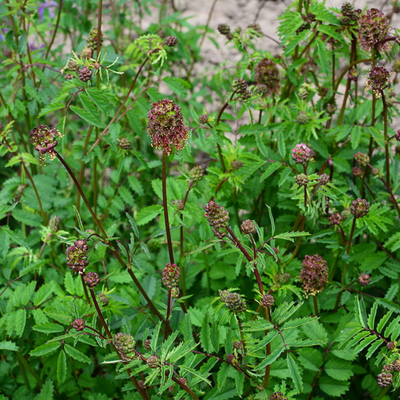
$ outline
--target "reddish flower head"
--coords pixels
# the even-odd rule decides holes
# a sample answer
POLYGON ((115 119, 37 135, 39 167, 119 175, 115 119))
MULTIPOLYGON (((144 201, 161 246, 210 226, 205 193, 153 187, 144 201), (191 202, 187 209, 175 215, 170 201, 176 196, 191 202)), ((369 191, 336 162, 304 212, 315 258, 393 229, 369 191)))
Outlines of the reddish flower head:
POLYGON ((147 131, 152 141, 152 147, 163 151, 166 155, 170 155, 174 147, 177 151, 183 149, 189 137, 189 132, 184 123, 183 116, 181 112, 181 108, 171 100, 165 99, 153 104, 151 109, 148 114, 149 123, 148 124, 147 131))
POLYGON ((326 261, 320 256, 317 254, 312 256, 306 256, 302 264, 302 270, 301 268, 300 278, 302 282, 303 288, 307 296, 311 294, 312 295, 322 291, 326 283, 327 283, 329 270, 326 261))
MULTIPOLYGON (((377 9, 373 8, 366 12, 366 14, 362 15, 359 20, 359 37, 360 43, 362 48, 367 51, 371 51, 378 42, 383 39, 387 36, 390 28, 389 26, 389 22, 385 14, 377 9)), ((386 42, 387 43, 382 43, 377 46, 377 51, 386 51, 390 50, 390 43, 386 42)))
POLYGON ((296 164, 300 164, 305 165, 309 162, 314 155, 314 151, 305 145, 305 144, 302 143, 295 146, 292 151, 292 157, 296 164))

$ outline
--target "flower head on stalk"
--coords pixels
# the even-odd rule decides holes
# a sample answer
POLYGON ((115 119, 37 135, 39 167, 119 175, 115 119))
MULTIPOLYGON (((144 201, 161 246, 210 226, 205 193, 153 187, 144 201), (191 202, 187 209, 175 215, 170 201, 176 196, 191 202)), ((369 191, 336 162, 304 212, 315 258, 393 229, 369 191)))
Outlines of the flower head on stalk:
POLYGON ((358 198, 352 202, 350 209, 351 213, 353 214, 355 218, 362 218, 368 214, 370 206, 366 200, 358 198))
POLYGON ((390 50, 391 46, 389 42, 382 43, 378 45, 376 44, 387 36, 390 28, 388 20, 384 13, 377 9, 373 8, 368 10, 365 14, 360 17, 359 22, 359 38, 361 46, 365 51, 370 51, 377 45, 377 51, 386 51, 390 50))
POLYGON ((213 230, 214 235, 221 239, 226 236, 226 227, 229 220, 229 214, 227 210, 222 206, 212 201, 210 201, 205 208, 206 213, 204 214, 213 230))
POLYGON ((390 77, 391 73, 386 68, 382 67, 373 67, 370 72, 366 84, 366 90, 371 88, 374 93, 377 97, 381 97, 383 90, 391 88, 390 77))
POLYGON ((30 136, 29 138, 31 143, 34 147, 39 153, 40 162, 43 163, 45 159, 45 155, 49 154, 50 158, 53 159, 55 158, 54 150, 58 143, 57 137, 62 137, 62 134, 55 128, 50 128, 44 125, 39 125, 30 131, 30 136))
POLYGON ((246 304, 239 293, 234 293, 230 292, 227 290, 223 290, 219 292, 220 294, 220 300, 225 303, 226 307, 230 310, 235 313, 239 313, 247 311, 246 310, 246 304))
POLYGON ((148 124, 147 131, 152 141, 152 147, 163 151, 166 155, 170 155, 174 147, 177 151, 183 149, 189 137, 189 131, 184 122, 181 108, 171 100, 165 99, 153 104, 151 109, 148 114, 149 123, 148 124))
POLYGON ((265 85, 269 94, 275 94, 279 92, 280 88, 280 80, 279 71, 274 61, 266 58, 263 58, 255 67, 255 78, 257 85, 265 85))
POLYGON ((310 148, 305 145, 306 144, 300 143, 302 144, 298 144, 293 148, 292 153, 292 157, 296 164, 300 164, 305 165, 312 159, 314 155, 314 151, 310 148))
POLYGON ((320 256, 318 254, 311 256, 306 255, 304 260, 302 266, 300 277, 306 296, 310 295, 314 295, 322 291, 324 287, 328 280, 328 276, 329 270, 326 261, 320 256))

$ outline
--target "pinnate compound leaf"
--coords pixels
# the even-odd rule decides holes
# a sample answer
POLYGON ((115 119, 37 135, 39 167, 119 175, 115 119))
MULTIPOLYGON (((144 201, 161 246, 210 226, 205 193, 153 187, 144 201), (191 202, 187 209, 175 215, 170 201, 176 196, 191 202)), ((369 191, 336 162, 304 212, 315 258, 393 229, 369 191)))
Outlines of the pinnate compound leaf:
POLYGON ((78 361, 81 362, 90 364, 91 362, 90 358, 75 348, 71 346, 66 344, 64 347, 65 351, 69 356, 78 361))
POLYGON ((290 375, 293 381, 296 390, 300 393, 303 391, 303 382, 299 368, 296 362, 294 357, 289 353, 288 352, 287 359, 287 365, 290 372, 290 375))
POLYGON ((353 377, 353 372, 351 369, 351 363, 347 361, 336 358, 331 358, 333 359, 328 360, 325 365, 325 372, 332 378, 342 381, 347 381, 352 375, 353 377))

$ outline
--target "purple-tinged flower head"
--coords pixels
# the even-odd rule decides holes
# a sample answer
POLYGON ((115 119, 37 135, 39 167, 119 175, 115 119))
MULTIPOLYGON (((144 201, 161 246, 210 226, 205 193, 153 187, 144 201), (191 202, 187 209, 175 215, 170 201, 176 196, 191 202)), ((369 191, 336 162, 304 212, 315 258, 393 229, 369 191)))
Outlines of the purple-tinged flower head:
POLYGON ((379 169, 377 168, 372 168, 371 170, 371 174, 374 176, 378 176, 380 173, 379 169))
MULTIPOLYGON (((400 360, 398 359, 397 359, 392 362, 393 368, 394 371, 399 372, 400 370, 400 360)), ((393 343, 393 342, 389 342, 387 346, 388 346, 388 350, 389 348, 389 343, 392 343, 392 345, 394 345, 392 349, 389 350, 391 350, 395 349, 397 346, 397 342, 393 343)))
POLYGON ((177 45, 178 41, 178 39, 174 36, 167 36, 164 43, 169 47, 173 47, 177 45))
POLYGON ((305 165, 312 159, 314 155, 314 151, 310 148, 305 145, 306 144, 300 143, 302 144, 298 144, 293 148, 292 153, 292 157, 296 164, 300 164, 305 165))
POLYGON ((38 14, 39 20, 42 21, 44 17, 44 13, 47 8, 49 12, 49 16, 51 19, 54 18, 55 14, 55 9, 57 6, 57 1, 47 0, 43 2, 41 2, 39 3, 38 14))
POLYGON ((184 210, 185 206, 185 205, 182 199, 178 199, 176 202, 177 209, 181 211, 184 210))
POLYGON ((30 136, 29 138, 31 143, 34 147, 36 151, 38 151, 40 155, 41 161, 43 161, 46 154, 49 154, 50 158, 53 159, 55 158, 54 150, 58 143, 56 138, 62 136, 60 132, 55 128, 50 128, 44 125, 39 125, 30 131, 30 136))
POLYGON ((243 221, 241 225, 241 231, 245 234, 251 234, 255 232, 256 230, 256 228, 254 222, 249 219, 248 219, 244 221, 243 221))
POLYGON ((342 25, 347 26, 349 26, 356 25, 359 19, 360 15, 362 11, 359 9, 354 9, 353 5, 351 5, 351 4, 347 2, 343 4, 341 9, 343 17, 342 17, 341 21, 342 25))
POLYGON ((270 307, 274 304, 275 300, 273 296, 269 294, 264 294, 266 295, 263 295, 261 303, 263 307, 270 307))
POLYGON ((321 174, 319 177, 319 183, 322 185, 327 185, 330 181, 329 175, 325 174, 321 174))
POLYGON ((351 213, 353 214, 355 218, 362 218, 367 215, 369 211, 369 207, 370 207, 368 203, 365 199, 362 199, 358 198, 352 202, 352 204, 350 208, 351 213))
POLYGON ((384 364, 382 367, 382 369, 386 372, 392 372, 393 370, 393 364, 384 364))
POLYGON ((336 225, 340 225, 342 221, 342 217, 340 213, 334 213, 329 217, 329 221, 332 226, 336 225))
POLYGON ((361 274, 358 278, 358 282, 359 282, 361 286, 366 286, 370 284, 370 275, 365 274, 361 274))
POLYGON ((73 321, 72 326, 76 331, 82 331, 86 327, 86 323, 85 322, 82 318, 78 318, 73 321))
POLYGON ((195 183, 202 180, 204 175, 204 170, 202 166, 201 165, 197 165, 190 170, 190 179, 195 183))
POLYGON ((100 279, 97 273, 93 272, 89 272, 84 276, 84 280, 90 289, 92 289, 100 283, 100 279))
POLYGON ((267 58, 263 58, 255 67, 255 80, 258 85, 266 85, 267 89, 270 94, 275 94, 279 92, 280 88, 280 78, 279 69, 274 61, 267 58))
POLYGON ((181 108, 171 100, 165 99, 153 104, 151 109, 148 114, 148 124, 147 131, 152 141, 152 147, 163 151, 166 155, 170 155, 173 149, 179 150, 183 149, 189 137, 189 132, 184 122, 181 108))
POLYGON ((400 142, 400 130, 398 130, 395 135, 395 139, 400 142))
POLYGON ((380 97, 384 89, 390 88, 391 84, 390 81, 390 77, 391 73, 387 69, 383 67, 373 67, 370 72, 366 84, 367 89, 371 88, 374 93, 377 97, 380 97))
POLYGON ((275 392, 270 395, 269 400, 288 400, 287 396, 284 396, 282 392, 278 391, 279 392, 275 392))
POLYGON ((70 269, 81 274, 85 271, 86 266, 88 266, 88 257, 87 252, 88 248, 86 240, 81 239, 74 241, 74 245, 68 247, 66 251, 67 264, 70 269))
POLYGON ((163 285, 167 287, 169 289, 171 289, 178 286, 179 285, 180 277, 180 271, 179 267, 175 264, 173 264, 167 263, 162 272, 162 281, 163 285))
POLYGON ((307 175, 303 174, 298 174, 300 175, 296 175, 295 180, 296 180, 296 184, 301 187, 303 186, 307 186, 307 185, 309 181, 307 175))
POLYGON ((290 281, 291 277, 289 273, 283 273, 281 274, 277 274, 274 278, 275 281, 279 283, 288 283, 290 281))
POLYGON ((354 177, 361 177, 363 174, 363 170, 361 168, 356 166, 352 168, 352 173, 354 177))
POLYGON ((235 313, 239 313, 247 311, 246 310, 246 304, 239 293, 230 292, 227 290, 223 290, 219 292, 220 294, 220 300, 225 303, 226 307, 230 310, 235 313))
POLYGON ((147 361, 147 365, 151 368, 155 368, 159 367, 160 363, 160 360, 158 356, 157 355, 153 355, 149 357, 148 357, 147 361))
MULTIPOLYGON (((384 13, 377 9, 373 8, 368 10, 365 14, 360 17, 359 22, 359 38, 361 47, 368 52, 372 50, 378 42, 385 38, 388 34, 390 28, 388 20, 384 13)), ((391 47, 390 43, 386 42, 387 43, 382 43, 377 46, 377 51, 388 51, 391 47)))
POLYGON ((391 385, 393 380, 393 377, 391 373, 382 373, 377 376, 377 382, 379 387, 383 388, 387 387, 391 385))
POLYGON ((132 336, 128 334, 122 333, 118 333, 114 336, 113 340, 113 344, 118 351, 120 355, 123 362, 130 362, 135 356, 134 347, 136 343, 136 342, 132 336))
POLYGON ((101 293, 99 295, 99 301, 105 306, 107 306, 109 303, 109 298, 105 295, 107 294, 101 293))
POLYGON ((235 365, 239 364, 238 363, 238 361, 235 355, 230 353, 228 354, 226 354, 225 358, 228 364, 235 365))
POLYGON ((231 162, 231 167, 233 170, 237 170, 243 167, 243 162, 239 160, 234 160, 236 161, 231 162))
POLYGON ((366 167, 369 162, 370 162, 370 159, 368 155, 369 154, 358 152, 354 155, 355 160, 358 165, 362 167, 366 167))
POLYGON ((207 124, 208 120, 209 122, 209 116, 207 114, 203 114, 199 116, 199 122, 202 124, 207 124))
MULTIPOLYGON (((93 28, 90 32, 87 38, 87 48, 88 48, 92 51, 97 50, 99 39, 98 29, 97 28, 93 28)), ((100 48, 103 42, 103 34, 101 31, 100 40, 100 48)))
POLYGON ((302 283, 306 296, 310 295, 314 295, 322 291, 324 287, 328 280, 328 276, 329 270, 326 261, 320 256, 318 254, 311 256, 306 255, 302 265, 300 276, 302 283))
POLYGON ((213 230, 214 235, 221 239, 226 236, 226 231, 227 223, 229 220, 229 214, 227 210, 222 206, 211 201, 205 206, 205 214, 204 214, 213 230))
POLYGON ((246 82, 244 78, 237 78, 233 80, 232 85, 232 90, 237 93, 241 94, 246 92, 248 87, 246 82))

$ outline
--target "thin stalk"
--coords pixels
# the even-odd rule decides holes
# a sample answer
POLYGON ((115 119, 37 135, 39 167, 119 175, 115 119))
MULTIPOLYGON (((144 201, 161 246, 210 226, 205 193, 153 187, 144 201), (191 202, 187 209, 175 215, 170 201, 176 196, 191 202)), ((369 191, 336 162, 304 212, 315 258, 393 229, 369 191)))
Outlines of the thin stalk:
POLYGON ((85 277, 81 274, 80 277, 81 275, 81 281, 83 286, 86 299, 88 304, 91 305, 90 297, 89 296, 85 282, 83 278, 85 277))
POLYGON ((316 316, 319 317, 318 303, 316 295, 313 295, 313 299, 315 311, 316 316))
MULTIPOLYGON (((200 39, 199 47, 201 48, 204 42, 207 31, 209 26, 214 9, 216 4, 217 0, 214 0, 208 15, 207 21, 205 26, 204 31, 200 39)), ((192 67, 190 72, 192 71, 193 67, 192 67)), ((193 65, 194 67, 194 62, 193 65)))
POLYGON ((239 329, 241 340, 243 347, 243 356, 246 357, 247 353, 246 345, 245 340, 244 332, 242 322, 238 314, 235 314, 237 321, 239 329))
POLYGON ((382 89, 381 94, 383 105, 383 109, 384 129, 385 151, 386 176, 386 181, 388 186, 390 186, 390 158, 389 149, 388 128, 388 122, 387 109, 387 105, 385 95, 382 89))
POLYGON ((57 17, 55 28, 51 39, 49 44, 47 47, 46 53, 44 58, 47 59, 48 56, 50 52, 51 48, 53 44, 58 30, 60 19, 63 4, 63 0, 60 0, 57 17))

